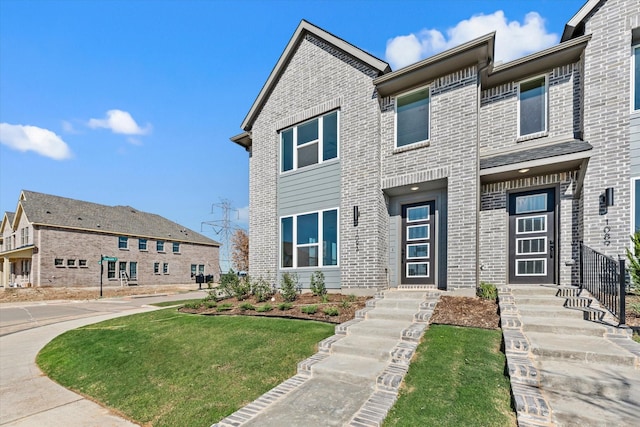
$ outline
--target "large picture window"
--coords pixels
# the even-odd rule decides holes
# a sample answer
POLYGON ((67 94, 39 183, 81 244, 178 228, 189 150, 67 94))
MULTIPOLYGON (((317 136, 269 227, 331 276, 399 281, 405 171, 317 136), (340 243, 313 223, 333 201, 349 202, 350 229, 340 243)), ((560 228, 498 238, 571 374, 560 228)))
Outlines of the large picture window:
POLYGON ((282 131, 280 134, 281 142, 281 172, 285 172, 324 162, 338 157, 338 111, 334 112, 318 117, 282 131))
POLYGON ((518 100, 518 136, 524 136, 547 131, 547 80, 546 75, 519 83, 518 100))
POLYGON ((425 87, 397 97, 396 100, 396 147, 398 148, 417 143, 429 140, 430 106, 430 96, 429 87, 425 87))
POLYGON ((281 218, 280 230, 281 242, 281 268, 338 266, 338 209, 332 209, 281 218))

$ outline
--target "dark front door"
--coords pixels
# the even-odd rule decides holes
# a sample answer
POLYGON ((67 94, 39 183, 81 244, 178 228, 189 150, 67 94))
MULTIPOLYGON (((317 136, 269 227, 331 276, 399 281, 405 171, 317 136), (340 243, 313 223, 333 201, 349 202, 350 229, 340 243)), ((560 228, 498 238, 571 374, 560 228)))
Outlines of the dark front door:
POLYGON ((435 201, 430 201, 403 205, 402 208, 401 271, 401 284, 435 284, 435 234, 436 230, 435 223, 435 201))
POLYGON ((509 277, 510 283, 525 283, 529 284, 546 283, 550 284, 555 283, 556 261, 556 205, 555 188, 515 193, 509 194, 509 277))

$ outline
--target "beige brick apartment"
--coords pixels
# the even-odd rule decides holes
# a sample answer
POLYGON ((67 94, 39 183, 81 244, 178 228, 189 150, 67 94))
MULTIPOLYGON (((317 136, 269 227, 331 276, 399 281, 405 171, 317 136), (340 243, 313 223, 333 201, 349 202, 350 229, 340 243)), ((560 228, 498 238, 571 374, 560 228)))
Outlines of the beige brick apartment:
POLYGON ((152 285, 193 283, 193 275, 200 274, 217 276, 219 272, 219 243, 158 215, 139 211, 129 206, 108 206, 25 190, 21 192, 15 212, 5 212, 0 228, 0 286, 96 286, 100 284, 101 272, 104 285, 152 285), (100 265, 102 257, 108 258, 100 265))

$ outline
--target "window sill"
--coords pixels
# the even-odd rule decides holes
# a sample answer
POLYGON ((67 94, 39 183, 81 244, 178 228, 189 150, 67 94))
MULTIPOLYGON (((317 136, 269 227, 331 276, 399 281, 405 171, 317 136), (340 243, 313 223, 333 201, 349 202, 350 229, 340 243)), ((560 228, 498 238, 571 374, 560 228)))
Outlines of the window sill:
POLYGON ((516 142, 518 143, 527 141, 546 137, 549 135, 548 131, 542 131, 544 132, 539 132, 522 136, 517 137, 516 142))
POLYGON ((120 251, 129 251, 129 249, 127 248, 119 248, 120 251))
POLYGON ((293 175, 304 172, 320 168, 339 162, 340 157, 336 157, 328 160, 322 161, 322 162, 306 166, 292 170, 284 171, 280 171, 280 176, 283 177, 293 175))
POLYGON ((166 253, 166 251, 157 251, 157 253, 161 253, 162 254, 166 253))
POLYGON ((428 141, 424 141, 416 143, 401 147, 397 147, 393 150, 392 154, 397 154, 422 148, 431 146, 430 145, 430 140, 426 140, 428 141))
POLYGON ((139 249, 140 252, 150 252, 146 249, 139 249))

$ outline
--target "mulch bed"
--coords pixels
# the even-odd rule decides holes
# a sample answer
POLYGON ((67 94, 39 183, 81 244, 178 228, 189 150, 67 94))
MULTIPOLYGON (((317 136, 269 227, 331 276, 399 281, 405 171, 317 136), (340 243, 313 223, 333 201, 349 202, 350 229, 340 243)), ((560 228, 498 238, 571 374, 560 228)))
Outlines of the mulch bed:
POLYGON ((489 329, 500 329, 500 317, 498 313, 498 303, 494 300, 488 300, 475 297, 445 296, 441 296, 439 301, 430 320, 430 324, 442 324, 489 329))
POLYGON ((340 294, 327 294, 328 302, 324 303, 320 296, 314 296, 309 292, 298 295, 291 308, 286 310, 280 310, 277 306, 285 301, 279 293, 265 302, 257 302, 254 297, 240 301, 236 298, 228 298, 217 301, 217 305, 232 304, 233 309, 219 312, 217 308, 208 308, 204 306, 197 308, 181 307, 179 312, 206 315, 233 315, 279 317, 321 321, 336 324, 345 322, 354 318, 356 311, 364 308, 369 297, 358 297, 340 294), (240 305, 244 303, 249 303, 256 307, 268 304, 272 306, 271 311, 261 312, 254 310, 241 310, 240 305), (313 314, 303 313, 301 308, 311 305, 317 305, 317 312, 313 314), (324 310, 334 306, 338 311, 338 315, 332 316, 325 314, 324 310))

